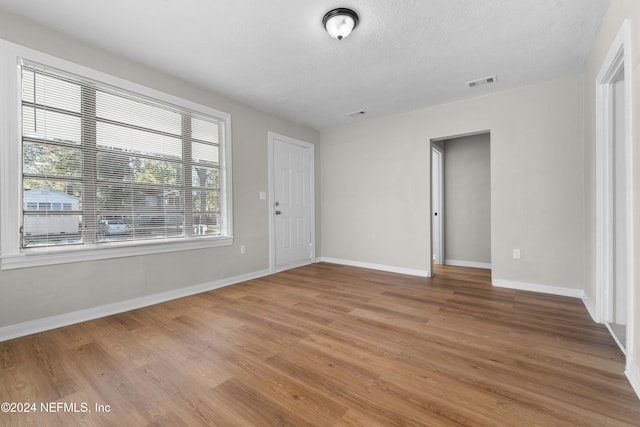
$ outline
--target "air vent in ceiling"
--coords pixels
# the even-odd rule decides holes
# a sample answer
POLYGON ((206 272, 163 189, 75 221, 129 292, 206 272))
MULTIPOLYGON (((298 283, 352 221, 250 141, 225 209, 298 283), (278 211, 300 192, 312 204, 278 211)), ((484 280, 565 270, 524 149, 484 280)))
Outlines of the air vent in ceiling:
POLYGON ((355 111, 347 114, 348 117, 356 117, 361 116, 366 114, 365 111, 361 110, 359 111, 355 111))
POLYGON ((495 83, 497 79, 495 75, 491 76, 475 80, 466 82, 466 85, 471 88, 474 87, 486 84, 490 84, 495 83))

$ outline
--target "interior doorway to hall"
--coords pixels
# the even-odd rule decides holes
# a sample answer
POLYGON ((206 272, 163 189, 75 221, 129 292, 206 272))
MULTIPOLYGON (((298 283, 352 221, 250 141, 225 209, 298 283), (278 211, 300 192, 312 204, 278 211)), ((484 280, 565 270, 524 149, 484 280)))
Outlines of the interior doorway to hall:
POLYGON ((595 255, 596 279, 596 318, 607 326, 622 351, 632 346, 634 318, 633 301, 633 271, 632 264, 633 242, 630 237, 632 228, 631 183, 632 166, 630 153, 632 144, 631 125, 630 45, 630 31, 629 22, 625 21, 606 55, 596 80, 596 251, 595 255))
POLYGON ((432 208, 431 217, 432 265, 449 265, 491 269, 491 224, 490 161, 490 133, 486 131, 475 134, 439 138, 431 141, 431 198, 432 208))

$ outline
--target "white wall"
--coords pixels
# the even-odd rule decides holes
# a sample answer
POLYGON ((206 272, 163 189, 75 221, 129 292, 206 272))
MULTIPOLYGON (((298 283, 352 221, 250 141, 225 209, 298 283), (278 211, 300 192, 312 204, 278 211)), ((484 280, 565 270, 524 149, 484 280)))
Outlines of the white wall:
POLYGON ((232 114, 234 219, 235 244, 231 247, 218 248, 45 267, 0 271, 0 330, 20 323, 160 293, 263 271, 269 268, 268 204, 266 200, 259 200, 259 192, 268 190, 267 154, 267 132, 271 131, 313 143, 319 142, 319 132, 291 123, 182 81, 44 29, 16 17, 0 11, 0 38, 34 49, 193 101, 227 112, 232 114), (246 254, 240 255, 239 247, 246 244, 246 254))
POLYGON ((586 216, 584 234, 586 238, 585 253, 587 264, 585 290, 590 300, 595 302, 596 293, 595 288, 595 136, 596 127, 595 114, 595 81, 607 53, 625 19, 628 19, 631 25, 631 57, 632 75, 624 78, 630 79, 632 87, 631 91, 632 109, 631 115, 632 131, 632 168, 631 173, 632 233, 633 259, 631 275, 633 294, 629 296, 632 300, 632 311, 633 317, 627 327, 633 330, 633 336, 627 346, 627 373, 638 395, 640 396, 640 225, 637 220, 640 216, 640 153, 637 143, 640 131, 640 48, 640 3, 636 0, 614 0, 611 4, 606 14, 589 58, 585 66, 584 79, 584 96, 585 104, 584 139, 585 153, 584 162, 586 194, 584 209, 586 216))
POLYGON ((490 135, 486 133, 445 140, 444 172, 445 236, 445 264, 474 266, 491 265, 491 237, 490 156, 490 135))
POLYGON ((506 283, 514 282, 563 287, 581 292, 585 280, 584 239, 583 119, 582 76, 573 76, 532 86, 459 102, 358 123, 321 133, 320 157, 323 166, 321 178, 322 257, 426 271, 430 270, 430 140, 487 131, 491 131, 491 228, 493 277, 506 283), (512 260, 512 248, 521 248, 522 260, 512 260))

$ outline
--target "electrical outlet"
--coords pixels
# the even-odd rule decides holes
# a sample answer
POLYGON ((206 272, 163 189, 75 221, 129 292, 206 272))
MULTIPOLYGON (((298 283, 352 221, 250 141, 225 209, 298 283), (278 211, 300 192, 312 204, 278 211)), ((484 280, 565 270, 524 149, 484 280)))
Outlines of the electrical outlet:
POLYGON ((520 249, 513 249, 513 259, 519 259, 521 258, 521 254, 520 249))

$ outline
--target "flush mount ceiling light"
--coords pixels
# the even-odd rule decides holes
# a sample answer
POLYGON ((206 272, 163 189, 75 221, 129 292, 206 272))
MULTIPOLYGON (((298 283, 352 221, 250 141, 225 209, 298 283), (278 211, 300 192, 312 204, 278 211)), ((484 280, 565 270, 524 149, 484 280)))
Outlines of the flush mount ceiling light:
POLYGON ((358 24, 359 20, 357 13, 350 9, 344 8, 336 8, 326 13, 322 21, 326 30, 331 37, 341 40, 349 35, 358 24))

